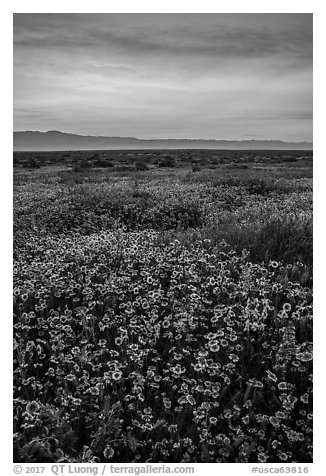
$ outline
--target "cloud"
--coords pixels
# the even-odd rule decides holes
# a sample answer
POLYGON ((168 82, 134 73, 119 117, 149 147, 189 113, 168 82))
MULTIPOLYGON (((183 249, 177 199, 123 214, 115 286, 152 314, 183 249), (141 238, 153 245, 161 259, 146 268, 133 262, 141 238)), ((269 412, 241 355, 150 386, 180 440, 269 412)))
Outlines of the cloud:
POLYGON ((262 18, 269 19, 269 14, 264 16, 252 14, 249 19, 245 13, 241 22, 230 22, 231 15, 215 14, 215 20, 205 14, 191 15, 176 14, 172 17, 175 21, 171 23, 171 16, 163 14, 152 15, 148 14, 143 15, 135 14, 132 22, 130 15, 66 14, 16 14, 14 24, 14 45, 18 47, 47 49, 56 48, 73 48, 99 50, 118 51, 130 56, 135 53, 143 55, 164 54, 182 56, 235 57, 252 58, 289 52, 296 57, 305 60, 311 61, 312 47, 312 20, 309 16, 297 14, 298 20, 294 26, 289 22, 282 26, 277 25, 280 20, 286 18, 286 14, 272 15, 266 26, 266 21, 262 22, 262 18), (225 16, 229 21, 224 21, 225 16))
POLYGON ((284 127, 279 131, 284 139, 288 130, 292 140, 296 123, 298 127, 298 140, 311 138, 312 90, 312 15, 293 14, 40 14, 14 14, 14 85, 15 127, 26 129, 28 124, 43 129, 49 123, 59 130, 63 123, 67 130, 78 132, 107 133, 114 135, 139 135, 143 137, 163 136, 214 137, 218 123, 226 137, 237 133, 246 136, 246 128, 257 127, 256 134, 270 134, 277 117, 284 127), (223 125, 223 120, 227 122, 228 131, 223 125), (304 134, 303 121, 307 126, 304 134))

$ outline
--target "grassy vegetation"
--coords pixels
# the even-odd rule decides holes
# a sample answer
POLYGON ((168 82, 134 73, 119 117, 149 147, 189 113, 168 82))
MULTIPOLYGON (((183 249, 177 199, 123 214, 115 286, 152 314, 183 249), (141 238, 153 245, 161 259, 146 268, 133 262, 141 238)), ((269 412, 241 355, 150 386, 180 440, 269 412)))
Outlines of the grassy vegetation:
POLYGON ((203 150, 130 150, 68 151, 46 152, 14 152, 13 162, 15 166, 27 169, 35 169, 50 165, 63 165, 81 170, 85 168, 96 167, 129 167, 134 170, 139 162, 152 168, 157 167, 163 168, 170 167, 191 167, 197 171, 202 167, 209 167, 214 168, 224 164, 228 167, 244 169, 248 168, 248 163, 259 164, 277 164, 281 166, 302 167, 303 164, 311 164, 312 158, 312 151, 288 150, 283 151, 267 150, 213 150, 205 149, 203 150))
MULTIPOLYGON (((93 153, 89 164, 69 164, 61 162, 32 169, 22 167, 21 158, 15 171, 14 216, 14 351, 15 426, 14 446, 16 462, 84 461, 142 462, 311 462, 312 458, 312 171, 310 160, 290 161, 294 154, 278 152, 270 161, 241 161, 241 150, 224 164, 216 150, 200 156, 200 152, 182 151, 164 154, 155 151, 149 160, 130 154, 124 162, 116 151, 109 168, 102 163, 103 157, 93 153)), ((67 153, 67 161, 76 153, 67 153)))

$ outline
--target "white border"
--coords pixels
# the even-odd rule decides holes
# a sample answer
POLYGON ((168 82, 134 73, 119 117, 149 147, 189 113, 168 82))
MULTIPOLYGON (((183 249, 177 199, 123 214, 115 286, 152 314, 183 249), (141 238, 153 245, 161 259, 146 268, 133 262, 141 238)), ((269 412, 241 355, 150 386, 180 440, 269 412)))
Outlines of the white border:
MULTIPOLYGON (((12 13, 66 13, 70 12, 91 13, 101 12, 124 13, 250 13, 314 13, 314 184, 314 255, 315 321, 314 344, 315 348, 314 369, 315 382, 314 387, 314 463, 309 465, 310 474, 322 475, 325 471, 322 463, 325 450, 323 440, 325 425, 325 412, 323 405, 326 396, 325 389, 325 373, 322 350, 325 346, 324 340, 326 335, 323 297, 326 267, 324 238, 325 234, 324 190, 325 186, 325 105, 325 62, 323 58, 325 39, 324 33, 326 23, 325 8, 322 1, 284 1, 262 2, 245 0, 223 2, 202 0, 198 2, 183 2, 174 0, 156 1, 123 1, 115 2, 92 0, 92 2, 59 0, 55 1, 11 1, 1 7, 0 21, 2 70, 1 75, 1 142, 1 184, 0 188, 1 218, 2 229, 1 238, 1 311, 1 358, 3 381, 1 396, 1 453, 4 465, 3 474, 12 474, 12 302, 11 298, 12 292, 12 127, 13 123, 12 86, 12 13)), ((250 469, 253 465, 224 463, 223 466, 196 464, 196 475, 205 474, 212 475, 218 473, 225 475, 234 474, 250 474, 250 469)), ((267 468, 274 465, 267 464, 258 466, 267 468)))

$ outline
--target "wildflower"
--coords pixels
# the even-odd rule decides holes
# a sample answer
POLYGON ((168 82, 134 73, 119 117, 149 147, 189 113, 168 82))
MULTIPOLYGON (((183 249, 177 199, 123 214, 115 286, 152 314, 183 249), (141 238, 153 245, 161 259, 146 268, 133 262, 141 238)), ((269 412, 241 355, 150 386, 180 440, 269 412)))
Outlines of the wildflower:
POLYGON ((182 367, 178 364, 175 365, 175 366, 171 368, 172 371, 175 377, 179 377, 180 376, 185 372, 185 368, 182 367))
POLYGON ((258 462, 263 463, 265 463, 266 462, 268 458, 267 457, 264 453, 260 452, 257 456, 258 462))
POLYGON ((65 379, 68 381, 73 381, 75 380, 75 376, 73 374, 70 374, 66 375, 65 379))
POLYGON ((273 449, 275 449, 282 444, 277 440, 273 440, 271 445, 273 449))
POLYGON ((290 311, 292 307, 290 303, 284 303, 283 306, 283 310, 287 312, 288 312, 290 311))
POLYGON ((171 407, 171 401, 167 398, 163 398, 163 402, 165 409, 170 409, 171 407))
POLYGON ((118 381, 122 378, 122 374, 121 371, 117 370, 113 372, 112 375, 113 380, 118 381))
POLYGON ((139 347, 138 344, 130 344, 129 347, 131 350, 136 351, 137 351, 139 347))
POLYGON ((95 396, 98 395, 99 395, 99 388, 97 387, 90 387, 87 392, 90 393, 95 396))
POLYGON ((283 405, 284 409, 288 410, 292 410, 293 408, 293 403, 289 402, 290 401, 287 401, 283 402, 283 405))
POLYGON ((187 403, 187 397, 185 396, 183 396, 179 398, 178 401, 179 404, 182 405, 187 403))
POLYGON ((228 409, 224 411, 224 416, 225 418, 230 419, 232 417, 232 413, 231 410, 228 409))
POLYGON ((275 374, 268 370, 267 371, 267 375, 269 379, 275 382, 277 382, 277 378, 275 374))
POLYGON ((29 402, 26 407, 26 411, 31 415, 35 414, 39 409, 40 407, 38 403, 35 401, 31 401, 33 402, 29 402))
POLYGON ((304 352, 296 355, 297 358, 303 362, 308 362, 313 360, 313 354, 309 352, 304 352))
POLYGON ((209 410, 211 406, 209 402, 204 401, 203 403, 202 401, 201 408, 203 408, 205 410, 209 410))
POLYGON ((283 461, 287 461, 288 459, 288 458, 287 454, 281 451, 279 451, 278 454, 279 459, 283 461))
POLYGON ((253 378, 248 381, 248 385, 251 385, 252 387, 259 388, 263 388, 263 383, 255 378, 253 378))
POLYGON ((285 413, 281 411, 277 411, 275 414, 276 418, 280 419, 284 419, 286 417, 285 413))
POLYGON ((276 261, 270 261, 269 265, 273 268, 276 269, 279 265, 280 264, 276 261))
POLYGON ((211 352, 218 352, 220 348, 220 347, 217 341, 210 341, 208 345, 209 345, 209 348, 211 352))
POLYGON ((301 395, 300 399, 303 403, 307 404, 309 401, 309 396, 306 392, 305 394, 301 395))
POLYGON ((282 291, 282 285, 279 283, 274 284, 272 285, 272 289, 274 292, 278 292, 278 293, 282 291))
POLYGON ((114 449, 110 446, 108 446, 104 449, 103 454, 106 460, 107 459, 111 459, 114 455, 114 449))
POLYGON ((195 405, 196 402, 193 396, 191 395, 187 395, 187 402, 191 404, 191 405, 195 405))
POLYGON ((171 424, 170 426, 169 424, 168 431, 172 433, 173 433, 177 432, 178 428, 179 427, 175 424, 171 424))
POLYGON ((269 419, 269 421, 274 427, 278 427, 280 426, 280 422, 279 419, 273 416, 272 415, 269 419))

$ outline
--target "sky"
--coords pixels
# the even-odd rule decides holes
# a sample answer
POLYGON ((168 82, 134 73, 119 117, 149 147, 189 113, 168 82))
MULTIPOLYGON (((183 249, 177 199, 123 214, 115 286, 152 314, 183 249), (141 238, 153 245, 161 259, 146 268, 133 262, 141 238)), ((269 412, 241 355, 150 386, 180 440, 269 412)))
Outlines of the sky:
POLYGON ((244 140, 278 139, 288 141, 312 141, 312 14, 287 13, 171 14, 91 14, 87 13, 73 14, 23 14, 15 13, 14 20, 14 130, 56 130, 86 135, 123 136, 143 138, 190 138, 244 140))

